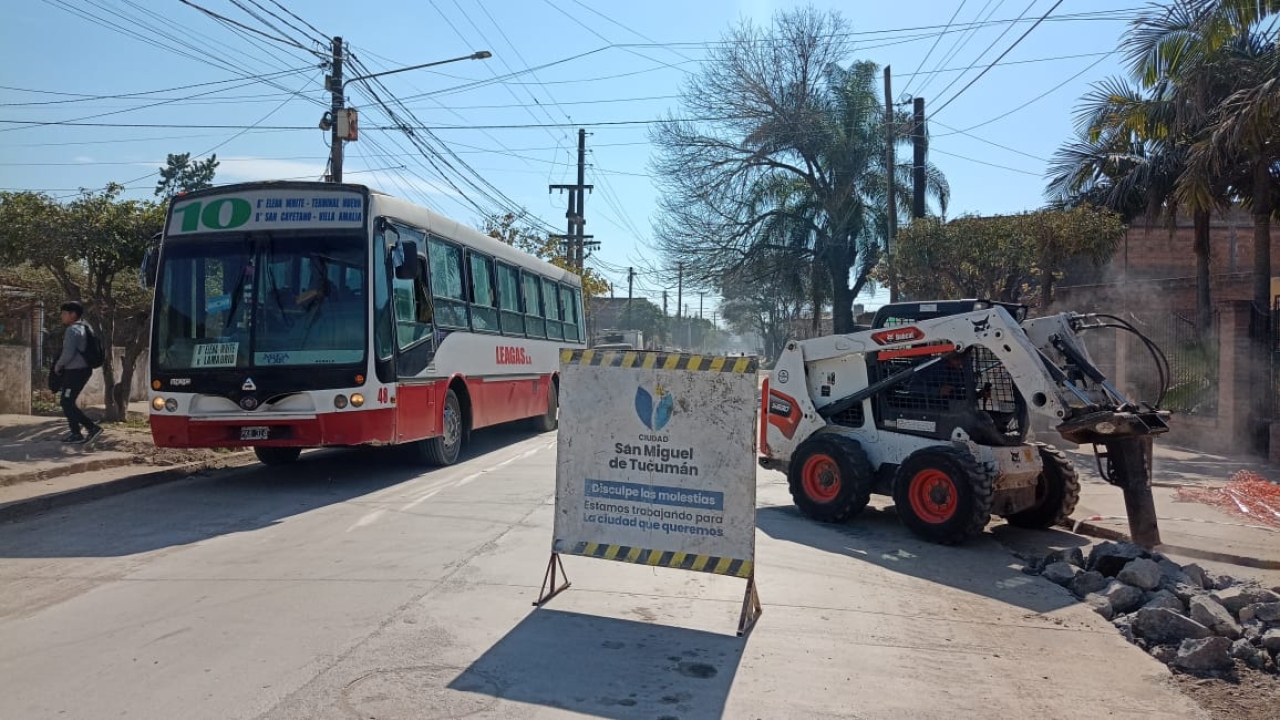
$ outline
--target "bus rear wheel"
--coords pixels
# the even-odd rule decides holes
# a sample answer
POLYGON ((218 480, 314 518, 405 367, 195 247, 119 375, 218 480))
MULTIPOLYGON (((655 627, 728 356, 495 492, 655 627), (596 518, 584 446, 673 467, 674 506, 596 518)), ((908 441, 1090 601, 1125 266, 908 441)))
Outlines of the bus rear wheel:
POLYGON ((301 448, 293 447, 279 447, 259 446, 253 449, 259 461, 266 465, 273 466, 290 464, 297 460, 300 455, 301 448))
POLYGON ((439 436, 418 441, 417 448, 420 458, 428 464, 438 466, 448 466, 456 463, 460 457, 465 431, 461 405, 454 390, 449 389, 446 394, 443 412, 441 433, 439 436))
POLYGON ((534 417, 531 421, 534 432, 543 433, 555 431, 558 427, 558 387, 553 380, 548 389, 548 394, 547 409, 544 414, 534 417))

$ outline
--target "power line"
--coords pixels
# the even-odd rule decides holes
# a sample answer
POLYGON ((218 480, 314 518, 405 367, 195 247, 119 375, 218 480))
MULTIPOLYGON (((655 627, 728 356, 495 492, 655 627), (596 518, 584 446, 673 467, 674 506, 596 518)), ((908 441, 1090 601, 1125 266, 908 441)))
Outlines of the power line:
MULTIPOLYGON (((923 57, 918 65, 916 70, 911 76, 919 75, 924 65, 932 54, 956 18, 967 2, 967 0, 962 0, 942 31, 937 36, 933 44, 923 57)), ((903 92, 905 92, 909 89, 911 82, 908 82, 903 92)))
POLYGON ((936 116, 990 70, 997 63, 1011 51, 1050 15, 1056 8, 1062 4, 1063 0, 1057 0, 1052 7, 1018 38, 1006 50, 959 91, 937 108, 932 111, 932 115, 936 116))
MULTIPOLYGON (((1080 71, 1051 88, 1010 110, 997 116, 955 132, 967 132, 995 122, 1019 111, 1060 89, 1091 70, 1118 51, 1109 51, 1080 71)), ((944 137, 953 133, 931 135, 935 138, 944 137)))
POLYGON ((989 140, 983 138, 934 120, 932 124, 954 131, 947 134, 961 134, 983 143, 1042 162, 1048 162, 1048 159, 1038 156, 989 140))
POLYGON ((940 150, 931 147, 929 151, 979 164, 1036 177, 1041 177, 1040 173, 1033 172, 981 160, 966 156, 940 150))

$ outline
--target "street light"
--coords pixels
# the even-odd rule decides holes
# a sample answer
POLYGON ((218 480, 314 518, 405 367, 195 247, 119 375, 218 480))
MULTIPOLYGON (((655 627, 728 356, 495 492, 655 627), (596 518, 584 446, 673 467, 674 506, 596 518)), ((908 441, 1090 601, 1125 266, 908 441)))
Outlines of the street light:
POLYGON ((492 55, 489 50, 478 51, 466 56, 416 65, 372 74, 357 76, 344 81, 342 87, 344 91, 346 86, 352 82, 403 72, 456 62, 466 60, 481 60, 490 58, 492 55))
POLYGON ((332 95, 332 102, 330 114, 321 120, 320 128, 331 130, 330 181, 336 183, 342 182, 343 160, 343 139, 354 139, 354 118, 348 117, 345 112, 345 90, 347 85, 358 80, 365 80, 382 76, 467 60, 482 60, 492 57, 492 53, 486 50, 477 51, 469 55, 353 77, 345 80, 341 79, 342 61, 342 39, 336 36, 333 40, 334 64, 334 74, 327 79, 326 84, 332 95), (340 120, 346 120, 346 132, 340 133, 340 120))

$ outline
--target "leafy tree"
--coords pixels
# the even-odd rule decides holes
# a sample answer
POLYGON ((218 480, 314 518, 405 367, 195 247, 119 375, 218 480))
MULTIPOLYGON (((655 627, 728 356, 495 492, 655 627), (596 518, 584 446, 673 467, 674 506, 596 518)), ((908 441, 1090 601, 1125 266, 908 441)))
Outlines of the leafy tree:
POLYGON ((159 168, 160 179, 157 183, 154 194, 166 200, 181 192, 187 192, 211 187, 218 164, 215 154, 204 160, 191 161, 189 152, 181 154, 168 154, 165 167, 159 168))
MULTIPOLYGON (((755 333, 762 339, 766 358, 777 358, 797 323, 803 316, 808 305, 807 300, 816 294, 810 286, 814 279, 809 269, 786 262, 785 256, 779 253, 772 256, 762 255, 754 263, 727 277, 721 282, 721 313, 731 329, 740 334, 755 333)), ((821 307, 821 302, 815 302, 811 307, 821 307)), ((820 313, 813 312, 816 322, 820 313)))
POLYGON ((919 299, 974 297, 1047 306, 1053 302, 1054 284, 1069 263, 1083 258, 1100 265, 1113 254, 1126 228, 1114 212, 1089 206, 1081 206, 1066 210, 1045 210, 1015 215, 985 217, 967 216, 945 223, 933 218, 917 221, 901 230, 885 271, 896 273, 901 293, 919 299))
MULTIPOLYGON (((682 263, 692 284, 712 287, 764 252, 784 252, 796 263, 826 274, 826 283, 811 283, 811 290, 829 289, 836 333, 852 329, 852 304, 879 258, 887 225, 887 189, 890 181, 905 185, 909 167, 885 168, 885 126, 876 65, 864 61, 842 68, 849 49, 849 25, 837 14, 801 9, 779 13, 767 31, 745 22, 729 32, 723 43, 714 45, 702 72, 690 80, 682 92, 685 119, 662 123, 651 135, 660 152, 655 167, 664 184, 657 230, 659 246, 671 266, 682 263)), ((942 175, 931 166, 929 189, 943 210, 949 193, 942 175)), ((903 115, 896 127, 909 127, 903 115)))
POLYGON ((83 191, 78 198, 64 205, 46 195, 28 192, 0 194, 0 248, 26 247, 22 260, 49 275, 62 290, 64 297, 85 302, 87 317, 107 348, 121 348, 125 354, 118 380, 113 362, 103 365, 107 420, 122 420, 126 416, 129 391, 136 362, 147 345, 150 310, 150 294, 136 285, 137 270, 154 234, 163 226, 163 211, 157 203, 119 199, 123 188, 112 183, 100 192, 83 191))

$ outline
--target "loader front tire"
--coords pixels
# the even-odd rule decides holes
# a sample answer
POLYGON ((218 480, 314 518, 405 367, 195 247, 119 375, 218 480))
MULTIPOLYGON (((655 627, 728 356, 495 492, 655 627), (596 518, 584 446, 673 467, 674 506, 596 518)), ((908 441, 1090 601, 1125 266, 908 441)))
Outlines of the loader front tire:
POLYGON ((788 471, 789 488, 796 506, 805 516, 823 522, 836 523, 845 522, 863 510, 870 500, 873 475, 870 463, 864 451, 855 439, 832 433, 822 433, 803 441, 792 456, 788 471))
POLYGON ((1042 471, 1037 480, 1035 505, 1004 517, 1007 522, 1018 527, 1036 529, 1045 529, 1065 522, 1074 510, 1079 499, 1080 485, 1075 467, 1066 455, 1052 445, 1040 445, 1038 449, 1042 463, 1042 471))
POLYGON ((973 456, 968 450, 952 446, 934 446, 918 450, 909 455, 899 468, 895 476, 893 493, 897 513, 903 522, 914 534, 932 542, 947 545, 959 543, 983 531, 990 519, 993 496, 993 479, 980 468, 973 456))

